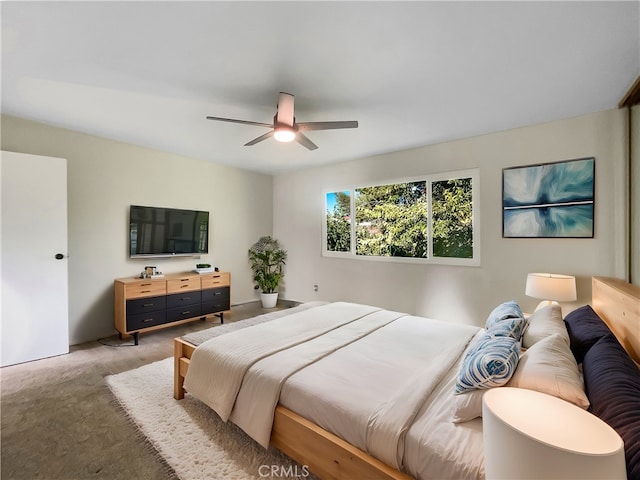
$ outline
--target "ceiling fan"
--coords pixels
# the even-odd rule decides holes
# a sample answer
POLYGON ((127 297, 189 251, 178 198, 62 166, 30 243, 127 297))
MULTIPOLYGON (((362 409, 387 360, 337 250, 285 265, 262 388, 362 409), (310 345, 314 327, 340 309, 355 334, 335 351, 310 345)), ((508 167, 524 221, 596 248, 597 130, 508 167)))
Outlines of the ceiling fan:
POLYGON ((296 123, 294 115, 294 95, 282 92, 280 92, 276 113, 274 117, 273 124, 208 116, 205 118, 212 120, 266 127, 271 128, 272 130, 246 143, 245 146, 251 146, 256 144, 273 136, 277 140, 281 142, 289 142, 295 140, 309 150, 314 150, 318 148, 311 140, 302 133, 307 131, 318 130, 353 128, 358 128, 358 121, 340 121, 312 122, 296 123))

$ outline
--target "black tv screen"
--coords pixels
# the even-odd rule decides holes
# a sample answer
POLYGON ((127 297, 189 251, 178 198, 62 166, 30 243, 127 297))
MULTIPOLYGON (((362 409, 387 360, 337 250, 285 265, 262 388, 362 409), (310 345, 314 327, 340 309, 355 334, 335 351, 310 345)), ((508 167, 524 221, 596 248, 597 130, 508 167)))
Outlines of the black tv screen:
POLYGON ((157 257, 180 256, 191 256, 208 253, 209 223, 209 212, 203 211, 130 205, 130 222, 129 235, 130 257, 157 257))

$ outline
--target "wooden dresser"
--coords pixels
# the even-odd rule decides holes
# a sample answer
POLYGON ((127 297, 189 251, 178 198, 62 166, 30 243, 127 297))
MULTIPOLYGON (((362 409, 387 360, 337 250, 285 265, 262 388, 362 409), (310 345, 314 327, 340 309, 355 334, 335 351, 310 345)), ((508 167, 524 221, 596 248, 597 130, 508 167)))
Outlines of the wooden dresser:
POLYGON ((115 327, 122 337, 132 334, 137 346, 140 332, 155 330, 214 316, 219 317, 222 323, 224 319, 224 313, 230 311, 230 272, 215 272, 206 274, 187 273, 183 274, 171 274, 161 278, 123 278, 114 280, 114 317, 115 327))

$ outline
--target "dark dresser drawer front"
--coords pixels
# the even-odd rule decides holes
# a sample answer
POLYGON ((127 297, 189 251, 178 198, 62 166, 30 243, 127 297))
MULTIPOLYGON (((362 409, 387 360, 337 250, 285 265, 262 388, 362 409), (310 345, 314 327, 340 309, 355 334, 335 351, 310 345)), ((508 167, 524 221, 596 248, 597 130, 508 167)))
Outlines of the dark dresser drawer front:
POLYGON ((228 300, 225 302, 208 302, 202 304, 202 315, 205 315, 213 313, 222 312, 226 311, 230 309, 230 305, 228 300))
POLYGON ((202 315, 201 310, 201 305, 199 302, 198 304, 186 305, 179 307, 167 309, 167 322, 172 322, 190 318, 194 317, 198 317, 202 315))
POLYGON ((137 314, 159 310, 164 310, 166 307, 166 296, 162 296, 141 298, 129 300, 126 303, 126 308, 127 316, 135 315, 137 314))
POLYGON ((230 287, 219 287, 219 288, 203 290, 202 293, 202 315, 210 314, 228 310, 230 309, 230 287))
POLYGON ((189 291, 170 295, 167 296, 167 303, 166 307, 169 309, 176 308, 189 305, 200 304, 201 302, 201 291, 189 291))
POLYGON ((219 287, 221 288, 208 289, 202 291, 202 303, 217 302, 228 302, 230 298, 230 287, 219 287))
POLYGON ((151 312, 143 313, 132 315, 127 314, 126 323, 128 332, 146 328, 166 323, 167 319, 166 310, 162 309, 151 312))

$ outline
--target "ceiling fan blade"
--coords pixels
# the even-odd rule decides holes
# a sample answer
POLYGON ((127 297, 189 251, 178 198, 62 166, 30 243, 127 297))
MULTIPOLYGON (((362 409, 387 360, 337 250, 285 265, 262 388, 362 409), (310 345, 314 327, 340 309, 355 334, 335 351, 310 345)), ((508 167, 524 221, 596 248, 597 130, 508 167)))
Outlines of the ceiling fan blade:
POLYGON ((281 125, 285 125, 293 127, 294 123, 294 95, 288 94, 289 93, 280 92, 279 97, 277 109, 276 119, 276 123, 281 125))
POLYGON ((314 150, 318 148, 318 146, 314 144, 311 140, 300 132, 298 131, 296 135, 296 141, 305 147, 310 150, 314 150))
POLYGON ((256 144, 273 136, 274 132, 274 130, 272 130, 267 133, 260 136, 250 141, 243 146, 251 146, 256 144))
POLYGON ((335 129, 358 128, 358 121, 329 121, 327 122, 309 122, 297 123, 298 131, 326 130, 335 129))
POLYGON ((249 121, 233 119, 223 118, 219 117, 207 116, 206 118, 210 120, 221 121, 235 123, 251 125, 258 126, 263 126, 268 128, 272 128, 274 126, 271 124, 269 124, 258 122, 249 121))

